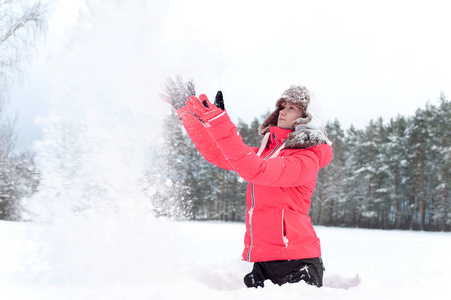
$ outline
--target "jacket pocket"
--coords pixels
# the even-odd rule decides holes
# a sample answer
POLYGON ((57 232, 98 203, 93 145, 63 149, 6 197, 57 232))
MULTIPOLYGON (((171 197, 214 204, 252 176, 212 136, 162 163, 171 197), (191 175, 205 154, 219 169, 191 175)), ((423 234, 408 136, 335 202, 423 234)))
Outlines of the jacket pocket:
POLYGON ((282 236, 285 247, 288 247, 288 244, 289 240, 286 235, 286 231, 285 214, 285 210, 282 210, 282 236))
POLYGON ((265 210, 261 211, 254 211, 252 219, 252 234, 254 242, 254 245, 259 245, 286 246, 284 232, 285 232, 284 219, 284 210, 265 210))
POLYGON ((316 243, 320 239, 318 239, 311 223, 311 219, 306 215, 300 214, 294 211, 286 209, 284 212, 285 238, 291 243, 298 244, 303 244, 316 243))

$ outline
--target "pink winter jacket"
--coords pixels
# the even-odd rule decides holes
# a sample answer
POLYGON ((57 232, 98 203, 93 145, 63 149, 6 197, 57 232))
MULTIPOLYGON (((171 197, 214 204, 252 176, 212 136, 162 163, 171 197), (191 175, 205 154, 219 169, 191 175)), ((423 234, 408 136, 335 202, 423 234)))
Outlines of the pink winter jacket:
POLYGON ((277 127, 270 127, 270 142, 259 158, 256 154, 258 149, 245 145, 235 126, 226 114, 210 123, 211 127, 207 129, 193 114, 185 114, 182 119, 184 127, 203 157, 211 163, 224 169, 236 171, 242 178, 248 181, 248 186, 246 198, 247 204, 245 246, 242 256, 243 260, 251 262, 302 259, 320 257, 321 253, 320 242, 311 224, 308 214, 311 202, 311 197, 315 187, 318 170, 329 164, 332 159, 332 147, 327 144, 322 144, 305 149, 282 149, 277 157, 269 158, 283 143, 291 131, 277 127))

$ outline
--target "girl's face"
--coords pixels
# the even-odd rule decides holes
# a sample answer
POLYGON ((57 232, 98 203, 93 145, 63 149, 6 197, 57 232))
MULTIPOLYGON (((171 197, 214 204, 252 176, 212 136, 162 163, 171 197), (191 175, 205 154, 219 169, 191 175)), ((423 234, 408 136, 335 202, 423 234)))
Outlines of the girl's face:
POLYGON ((292 124, 295 120, 299 118, 304 117, 304 110, 295 105, 285 102, 283 106, 282 110, 279 111, 278 121, 277 126, 281 128, 287 129, 291 129, 292 125, 292 124))

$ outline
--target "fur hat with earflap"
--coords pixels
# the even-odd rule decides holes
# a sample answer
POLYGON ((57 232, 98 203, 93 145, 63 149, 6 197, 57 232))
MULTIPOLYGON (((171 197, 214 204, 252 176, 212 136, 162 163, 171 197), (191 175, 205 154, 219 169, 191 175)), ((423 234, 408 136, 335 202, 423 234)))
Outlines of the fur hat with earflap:
POLYGON ((298 148, 303 149, 322 144, 332 144, 330 140, 328 139, 327 134, 323 129, 325 125, 327 117, 324 108, 318 100, 306 87, 302 86, 293 85, 288 89, 287 89, 277 101, 275 106, 276 108, 264 121, 259 128, 259 134, 264 135, 268 132, 270 127, 277 126, 279 113, 283 108, 284 104, 288 102, 301 108, 304 112, 304 116, 295 120, 292 125, 292 131, 285 143, 285 148, 298 148))

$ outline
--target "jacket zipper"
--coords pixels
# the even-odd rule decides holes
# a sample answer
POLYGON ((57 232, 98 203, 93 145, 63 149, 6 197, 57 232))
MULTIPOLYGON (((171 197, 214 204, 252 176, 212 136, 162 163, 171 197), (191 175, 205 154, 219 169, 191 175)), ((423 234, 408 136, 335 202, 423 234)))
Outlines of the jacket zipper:
MULTIPOLYGON (((251 208, 248 213, 249 213, 249 230, 251 241, 248 252, 247 257, 247 261, 250 262, 250 257, 253 245, 252 225, 252 220, 253 212, 255 204, 254 189, 254 183, 251 183, 251 193, 252 203, 251 208)), ((276 138, 274 132, 272 135, 276 143, 276 147, 266 156, 262 159, 266 159, 269 157, 276 151, 279 146, 279 144, 276 138)))

